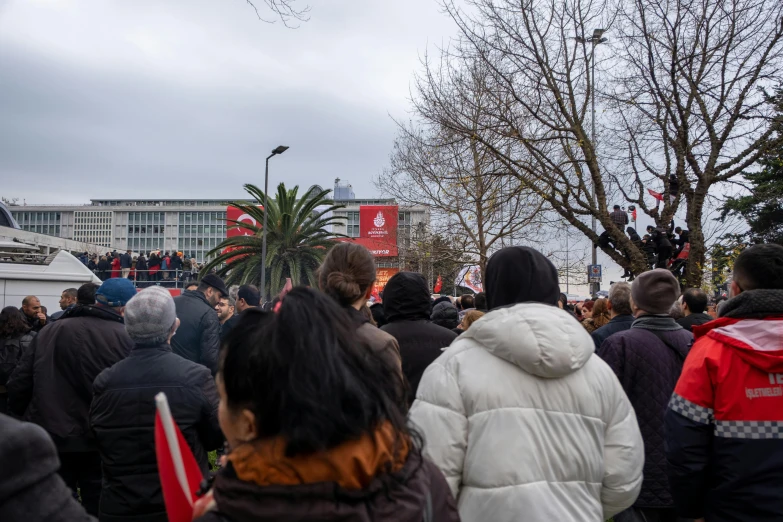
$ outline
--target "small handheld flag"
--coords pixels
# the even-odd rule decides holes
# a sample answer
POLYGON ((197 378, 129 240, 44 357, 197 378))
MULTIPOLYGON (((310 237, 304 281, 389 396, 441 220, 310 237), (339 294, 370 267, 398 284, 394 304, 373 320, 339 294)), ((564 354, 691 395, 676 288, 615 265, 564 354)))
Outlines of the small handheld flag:
POLYGON ((165 394, 161 392, 155 396, 157 410, 155 421, 155 446, 159 475, 168 518, 170 522, 190 522, 193 518, 193 507, 197 491, 203 479, 202 473, 191 450, 173 419, 165 394))

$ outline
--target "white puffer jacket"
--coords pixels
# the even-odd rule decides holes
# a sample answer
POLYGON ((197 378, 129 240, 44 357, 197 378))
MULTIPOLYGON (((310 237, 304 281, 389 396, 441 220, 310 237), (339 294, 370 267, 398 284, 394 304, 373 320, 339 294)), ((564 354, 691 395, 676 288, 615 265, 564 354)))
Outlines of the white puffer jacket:
POLYGON ((443 471, 458 502, 462 521, 601 522, 633 504, 641 488, 644 457, 643 443, 634 411, 613 371, 594 353, 594 342, 584 328, 569 314, 553 306, 527 303, 493 311, 472 325, 425 371, 409 418, 425 436, 425 454, 443 471))

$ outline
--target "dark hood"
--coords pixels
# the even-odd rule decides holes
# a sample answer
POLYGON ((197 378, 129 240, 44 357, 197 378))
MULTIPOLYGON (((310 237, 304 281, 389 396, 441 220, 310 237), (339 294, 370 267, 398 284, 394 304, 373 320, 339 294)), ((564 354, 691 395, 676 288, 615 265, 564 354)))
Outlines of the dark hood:
POLYGON ((433 308, 431 316, 432 322, 438 325, 451 330, 455 328, 459 325, 459 313, 455 307, 449 302, 444 301, 436 304, 433 308))
POLYGON ((487 264, 485 287, 489 310, 520 303, 529 302, 536 302, 556 306, 560 295, 557 271, 552 263, 539 252, 529 247, 516 246, 502 249, 492 256, 487 264))
POLYGON ((427 282, 422 274, 410 272, 400 272, 392 277, 385 286, 383 304, 386 319, 388 323, 403 320, 417 320, 422 319, 429 320, 432 306, 427 282))

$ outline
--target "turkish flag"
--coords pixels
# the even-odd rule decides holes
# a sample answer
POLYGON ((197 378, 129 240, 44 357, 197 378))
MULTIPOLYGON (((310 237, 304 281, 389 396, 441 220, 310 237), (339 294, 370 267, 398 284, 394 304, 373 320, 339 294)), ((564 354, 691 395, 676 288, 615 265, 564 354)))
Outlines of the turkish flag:
POLYGON ((660 193, 656 192, 651 189, 648 188, 648 190, 649 194, 659 201, 663 201, 663 195, 660 193))
POLYGON ((440 275, 439 275, 437 279, 436 283, 434 287, 434 293, 440 293, 442 289, 442 279, 440 275))
POLYGON ((632 219, 634 222, 637 221, 637 211, 635 208, 632 212, 632 219))
POLYGON ((191 522, 193 518, 193 508, 197 492, 204 477, 190 448, 172 417, 165 394, 161 392, 155 397, 157 409, 155 421, 155 446, 159 475, 169 522, 191 522))

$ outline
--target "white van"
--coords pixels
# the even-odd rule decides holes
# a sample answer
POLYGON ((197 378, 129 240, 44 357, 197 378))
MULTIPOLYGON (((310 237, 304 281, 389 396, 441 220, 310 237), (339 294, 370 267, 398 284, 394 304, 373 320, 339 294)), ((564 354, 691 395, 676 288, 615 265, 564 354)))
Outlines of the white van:
POLYGON ((10 241, 0 241, 0 307, 12 306, 21 307, 23 298, 31 294, 37 296, 50 315, 60 310, 59 302, 62 291, 68 288, 77 288, 85 283, 93 282, 101 285, 101 280, 75 257, 63 250, 47 256, 39 253, 38 247, 10 241))

